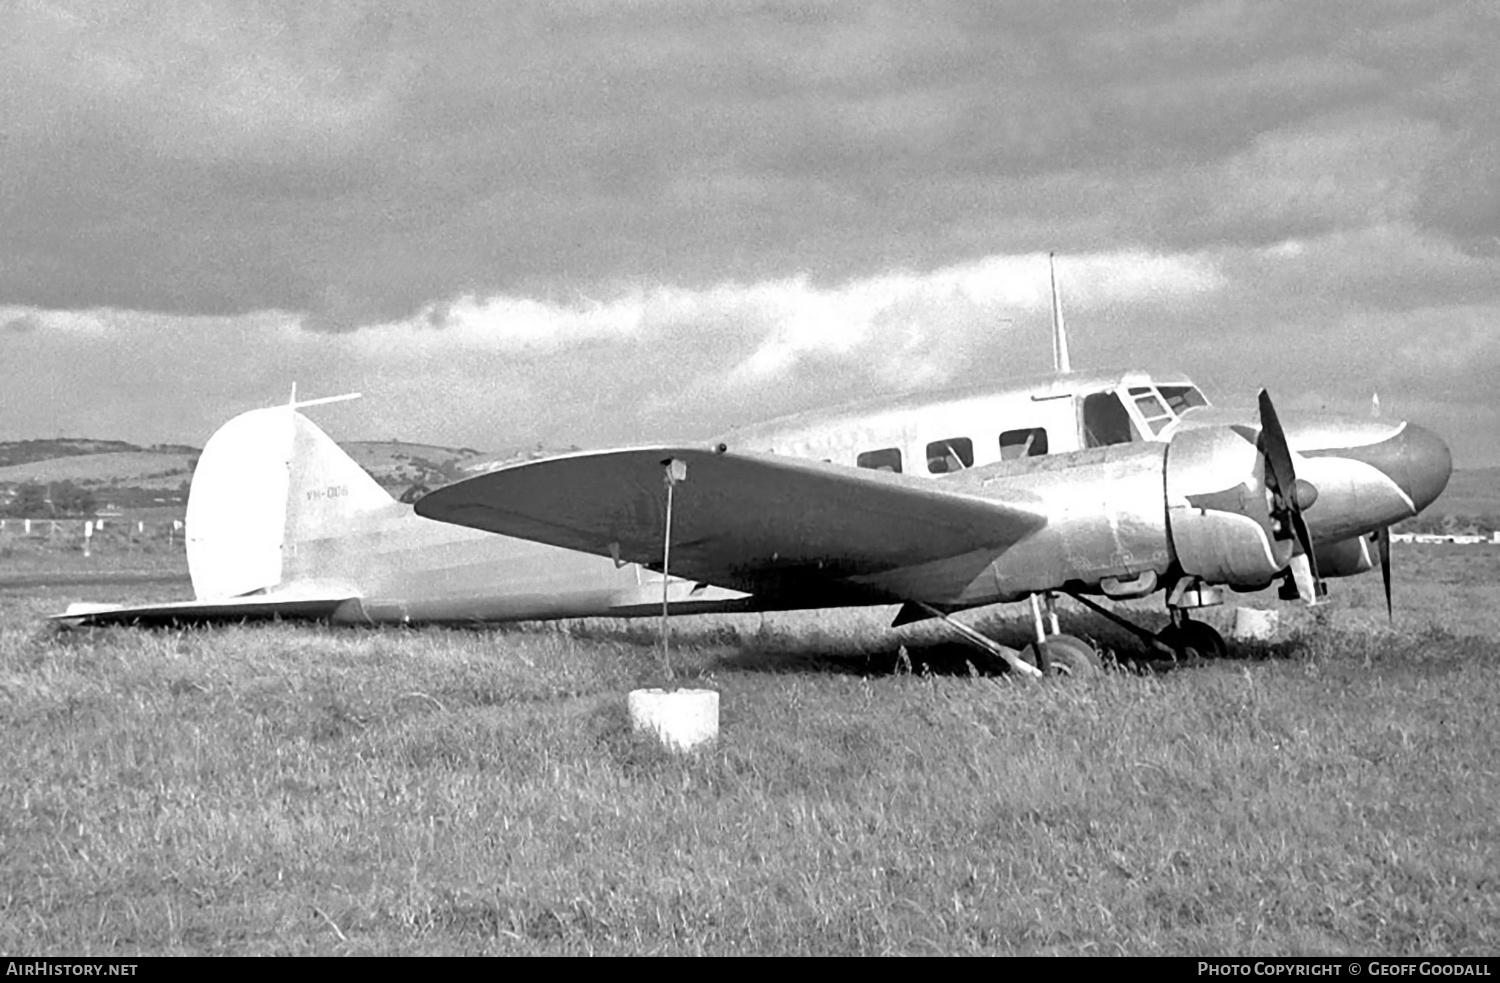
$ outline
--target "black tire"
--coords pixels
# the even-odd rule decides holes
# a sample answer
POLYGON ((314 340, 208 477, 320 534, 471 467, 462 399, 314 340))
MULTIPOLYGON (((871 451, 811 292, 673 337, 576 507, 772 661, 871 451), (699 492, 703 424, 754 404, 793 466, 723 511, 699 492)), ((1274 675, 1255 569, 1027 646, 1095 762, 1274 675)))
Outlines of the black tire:
POLYGON ((1170 625, 1157 634, 1157 639, 1172 648, 1180 658, 1193 658, 1216 659, 1227 655, 1227 645, 1222 635, 1210 625, 1202 622, 1184 619, 1180 625, 1170 625))
MULTIPOLYGON (((1081 639, 1070 635, 1060 634, 1048 637, 1050 674, 1078 678, 1093 678, 1102 672, 1102 663, 1093 647, 1081 639)), ((1033 667, 1038 665, 1036 646, 1033 642, 1021 651, 1021 658, 1033 667)))

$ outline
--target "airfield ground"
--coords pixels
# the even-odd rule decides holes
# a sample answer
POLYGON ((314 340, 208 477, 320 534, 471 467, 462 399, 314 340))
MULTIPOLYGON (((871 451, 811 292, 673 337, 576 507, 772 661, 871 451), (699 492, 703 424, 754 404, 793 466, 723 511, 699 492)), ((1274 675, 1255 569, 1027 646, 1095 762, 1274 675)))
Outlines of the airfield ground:
MULTIPOLYGON (((625 691, 657 682, 654 623, 590 622, 491 629, 357 630, 278 624, 190 631, 56 630, 39 619, 75 600, 154 600, 186 596, 179 553, 115 559, 0 558, 0 950, 13 953, 696 953, 1491 954, 1500 950, 1500 735, 1493 721, 1500 692, 1500 547, 1395 546, 1397 622, 1387 626, 1377 573, 1333 584, 1334 604, 1317 614, 1287 605, 1282 640, 1219 662, 1163 672, 1115 671, 1096 681, 1028 683, 969 672, 979 658, 924 624, 887 632, 888 609, 678 620, 674 658, 690 682, 722 692, 722 739, 712 751, 680 759, 629 733, 625 691), (914 671, 897 669, 903 643, 914 671)), ((1093 615, 1069 609, 1065 625, 1132 659, 1133 643, 1093 615)), ((1000 636, 1024 634, 1018 606, 969 616, 1000 636)))

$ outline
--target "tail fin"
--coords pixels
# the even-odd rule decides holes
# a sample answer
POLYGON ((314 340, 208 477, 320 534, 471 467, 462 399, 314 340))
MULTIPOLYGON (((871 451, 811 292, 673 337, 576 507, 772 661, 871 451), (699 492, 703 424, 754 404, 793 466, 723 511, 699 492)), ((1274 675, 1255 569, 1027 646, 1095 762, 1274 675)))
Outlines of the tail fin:
POLYGON ((220 428, 207 443, 195 469, 187 509, 187 555, 195 594, 199 599, 235 597, 279 586, 288 570, 288 560, 300 541, 335 536, 356 526, 360 516, 392 506, 392 498, 318 427, 295 410, 295 404, 245 412, 220 428))

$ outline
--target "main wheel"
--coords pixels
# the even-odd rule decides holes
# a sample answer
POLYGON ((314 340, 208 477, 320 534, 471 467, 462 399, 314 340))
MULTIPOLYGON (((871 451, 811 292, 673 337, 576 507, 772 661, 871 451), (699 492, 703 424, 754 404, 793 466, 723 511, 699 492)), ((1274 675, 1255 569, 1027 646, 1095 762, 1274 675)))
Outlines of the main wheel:
POLYGON ((1222 635, 1211 626, 1205 623, 1184 618, 1180 624, 1170 625, 1157 634, 1156 638, 1173 649, 1180 658, 1200 658, 1211 659, 1223 657, 1227 652, 1227 645, 1222 635))
MULTIPOLYGON (((1088 678, 1098 675, 1102 669, 1102 663, 1092 646, 1075 636, 1059 634, 1047 638, 1051 674, 1070 676, 1074 678, 1088 678)), ((1021 650, 1021 658, 1029 664, 1035 666, 1039 664, 1035 642, 1021 650)))

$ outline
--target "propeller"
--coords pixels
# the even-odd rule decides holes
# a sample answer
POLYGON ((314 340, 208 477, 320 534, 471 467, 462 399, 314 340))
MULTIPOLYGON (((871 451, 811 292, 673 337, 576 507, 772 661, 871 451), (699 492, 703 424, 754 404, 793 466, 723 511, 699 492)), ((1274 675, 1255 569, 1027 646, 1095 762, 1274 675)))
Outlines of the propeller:
POLYGON ((1390 527, 1382 527, 1374 533, 1381 567, 1385 597, 1388 611, 1388 618, 1393 622, 1392 591, 1392 577, 1390 547, 1391 541, 1390 527))
POLYGON ((1303 509, 1311 506, 1317 497, 1317 489, 1309 482, 1297 478, 1291 452, 1277 414, 1267 391, 1261 388, 1258 398, 1261 427, 1260 448, 1265 458, 1267 482, 1274 496, 1273 515, 1289 525, 1303 553, 1311 575, 1312 597, 1306 599, 1313 603, 1327 590, 1318 574, 1311 536, 1302 514, 1303 509))

